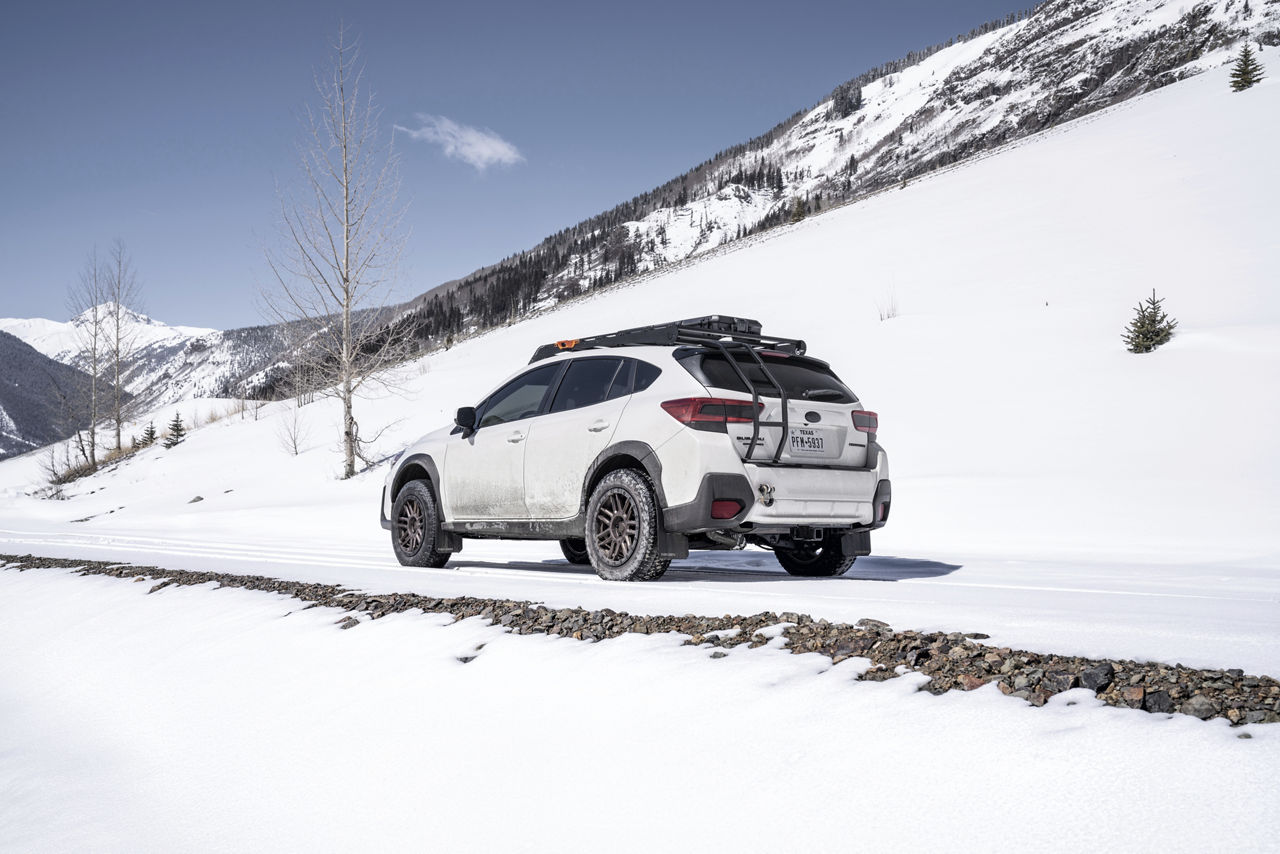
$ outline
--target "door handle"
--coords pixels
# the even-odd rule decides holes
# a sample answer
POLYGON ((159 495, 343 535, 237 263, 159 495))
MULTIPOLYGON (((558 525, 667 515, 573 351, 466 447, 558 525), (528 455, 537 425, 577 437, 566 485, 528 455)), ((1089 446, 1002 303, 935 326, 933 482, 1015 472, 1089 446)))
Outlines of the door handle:
POLYGON ((508 436, 507 441, 510 443, 515 444, 521 442, 526 438, 525 434, 518 432, 514 432, 508 436))
POLYGON ((604 419, 598 419, 590 425, 587 429, 592 432, 601 432, 610 426, 610 422, 604 419))

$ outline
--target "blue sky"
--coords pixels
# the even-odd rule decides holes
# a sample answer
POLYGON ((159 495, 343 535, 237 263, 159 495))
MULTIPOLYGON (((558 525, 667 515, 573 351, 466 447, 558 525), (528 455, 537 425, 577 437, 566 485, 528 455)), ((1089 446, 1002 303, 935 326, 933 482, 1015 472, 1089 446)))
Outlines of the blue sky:
POLYGON ((396 297, 402 300, 529 246, 548 234, 648 190, 723 149, 754 136, 872 66, 955 35, 1018 8, 1015 0, 897 0, 893 2, 581 3, 286 2, 28 3, 6 7, 0 159, 6 166, 0 221, 0 315, 66 318, 65 295, 90 249, 122 238, 134 257, 148 313, 169 323, 226 328, 262 323, 255 295, 269 280, 262 249, 274 236, 276 185, 294 182, 300 109, 315 97, 311 74, 326 64, 340 21, 359 38, 369 82, 383 111, 382 126, 400 147, 409 236, 396 297))

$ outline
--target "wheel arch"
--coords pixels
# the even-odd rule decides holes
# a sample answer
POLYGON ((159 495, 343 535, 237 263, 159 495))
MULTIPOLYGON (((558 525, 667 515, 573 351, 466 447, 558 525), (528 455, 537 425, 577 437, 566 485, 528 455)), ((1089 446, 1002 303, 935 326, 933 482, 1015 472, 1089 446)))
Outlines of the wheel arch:
POLYGON ((401 465, 395 476, 390 495, 393 503, 403 486, 410 481, 419 479, 427 481, 428 485, 437 504, 437 512, 442 514, 443 509, 441 487, 438 470, 433 459, 428 454, 414 454, 406 459, 401 465))
POLYGON ((667 507, 661 479, 661 465, 649 444, 637 441, 624 441, 610 446, 600 453, 588 468, 580 498, 579 514, 585 514, 588 502, 593 491, 603 478, 614 471, 622 469, 634 469, 644 474, 650 482, 659 506, 660 514, 667 507))

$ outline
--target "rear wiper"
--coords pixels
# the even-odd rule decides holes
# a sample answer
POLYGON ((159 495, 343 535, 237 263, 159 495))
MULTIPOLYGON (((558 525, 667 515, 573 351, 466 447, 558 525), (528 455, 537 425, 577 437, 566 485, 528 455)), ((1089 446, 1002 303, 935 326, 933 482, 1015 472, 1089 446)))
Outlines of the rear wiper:
POLYGON ((839 399, 844 397, 843 393, 836 389, 822 388, 816 389, 809 389, 805 391, 801 395, 803 399, 823 399, 832 400, 839 399))

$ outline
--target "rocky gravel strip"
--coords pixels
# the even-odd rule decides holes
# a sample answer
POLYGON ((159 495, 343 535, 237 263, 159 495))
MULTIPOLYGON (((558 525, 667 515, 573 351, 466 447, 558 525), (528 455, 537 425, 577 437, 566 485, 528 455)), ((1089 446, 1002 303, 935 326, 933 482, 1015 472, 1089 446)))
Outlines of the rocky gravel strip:
MULTIPOLYGON (((982 644, 988 636, 980 633, 896 631, 883 622, 866 618, 855 624, 833 623, 804 614, 764 612, 749 616, 640 616, 608 609, 552 608, 530 602, 467 597, 439 598, 415 594, 367 594, 338 586, 223 573, 182 571, 117 563, 0 555, 0 567, 11 570, 54 568, 77 570, 81 574, 154 581, 149 593, 168 587, 208 584, 283 594, 315 606, 349 611, 336 623, 345 630, 359 625, 358 613, 373 619, 410 610, 451 614, 457 619, 480 617, 518 634, 545 634, 595 642, 629 633, 652 634, 671 632, 688 635, 687 644, 712 647, 763 646, 780 633, 792 653, 819 653, 836 663, 852 657, 868 658, 873 664, 861 678, 880 681, 914 670, 931 678, 922 688, 937 695, 953 689, 969 691, 993 681, 1003 693, 1042 707, 1052 695, 1077 687, 1090 689, 1107 704, 1159 713, 1185 713, 1201 719, 1224 717, 1234 725, 1280 722, 1280 683, 1273 677, 1247 675, 1238 669, 1204 670, 1175 665, 1048 654, 982 644)), ((724 657, 717 649, 710 657, 724 657)))

